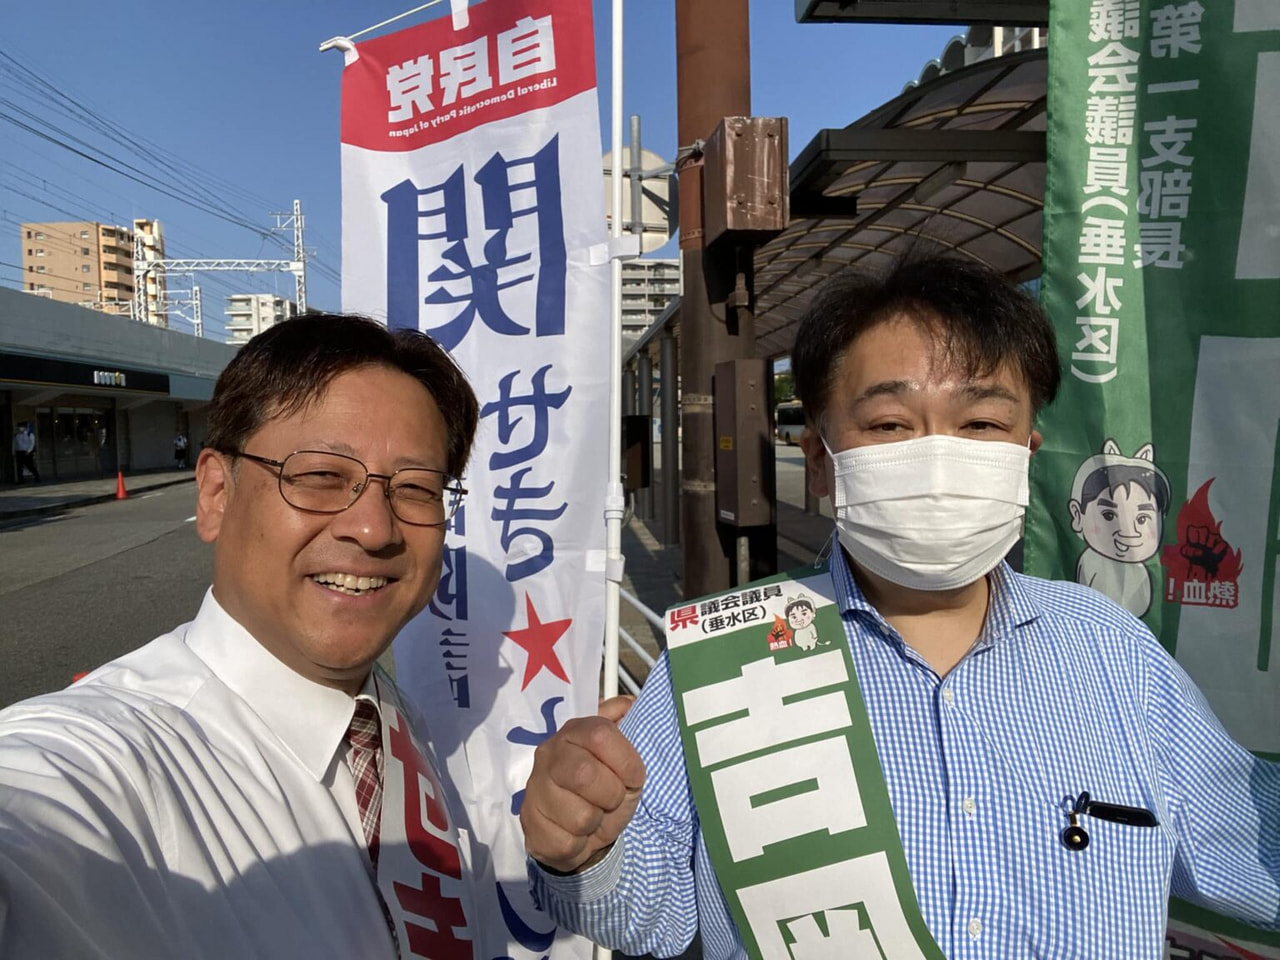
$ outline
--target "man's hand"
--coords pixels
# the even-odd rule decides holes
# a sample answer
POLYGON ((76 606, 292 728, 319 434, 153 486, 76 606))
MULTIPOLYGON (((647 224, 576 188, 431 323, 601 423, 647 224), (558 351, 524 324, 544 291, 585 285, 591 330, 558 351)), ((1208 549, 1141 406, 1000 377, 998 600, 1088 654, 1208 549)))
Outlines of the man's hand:
POLYGON ((564 873, 573 873, 595 862, 614 843, 635 812, 645 776, 643 761, 615 725, 629 710, 633 697, 617 697, 600 703, 600 716, 570 720, 554 735, 537 748, 520 815, 527 853, 546 867, 564 873))

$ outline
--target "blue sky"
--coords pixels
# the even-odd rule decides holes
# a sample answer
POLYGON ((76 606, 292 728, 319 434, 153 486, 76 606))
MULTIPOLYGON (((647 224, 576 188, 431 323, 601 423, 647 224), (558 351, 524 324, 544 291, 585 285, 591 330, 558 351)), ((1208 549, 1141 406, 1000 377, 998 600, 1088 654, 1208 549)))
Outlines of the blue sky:
MULTIPOLYGON (((321 40, 362 29, 412 6, 402 0, 277 0, 161 5, 60 0, 52 4, 10 4, 0 50, 113 125, 181 162, 187 186, 195 180, 263 230, 273 222, 268 213, 287 210, 298 197, 307 218, 307 244, 317 249, 320 262, 307 278, 310 305, 331 310, 339 307, 340 227, 338 124, 341 53, 316 51, 321 40)), ((789 116, 793 156, 820 128, 844 126, 900 91, 957 30, 946 27, 795 24, 792 0, 751 0, 753 114, 789 116)), ((67 211, 81 212, 84 219, 126 222, 137 216, 162 219, 171 256, 276 257, 279 251, 260 235, 142 186, 0 119, 0 283, 17 286, 21 256, 17 223, 21 221, 71 219, 67 211)), ((674 0, 626 0, 624 110, 643 116, 645 146, 670 159, 676 148, 674 0)), ((106 141, 86 123, 47 113, 28 80, 18 78, 13 63, 0 56, 0 113, 32 124, 22 110, 48 117, 92 156, 105 150, 151 174, 154 165, 106 141)), ((201 278, 208 335, 220 336, 224 295, 234 291, 272 291, 293 296, 288 275, 205 274, 201 278)), ((610 0, 594 0, 603 137, 608 138, 610 0)), ((414 23, 448 10, 444 3, 401 23, 414 23)))

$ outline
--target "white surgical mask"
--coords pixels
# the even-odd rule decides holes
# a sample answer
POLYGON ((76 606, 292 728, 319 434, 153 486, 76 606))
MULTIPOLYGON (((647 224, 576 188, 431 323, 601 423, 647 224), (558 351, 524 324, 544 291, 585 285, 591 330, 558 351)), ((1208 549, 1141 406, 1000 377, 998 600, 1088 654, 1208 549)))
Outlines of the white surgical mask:
POLYGON ((948 590, 972 584, 997 566, 1020 536, 1028 494, 1029 446, 932 434, 912 440, 864 446, 834 453, 827 447, 835 472, 833 503, 840 542, 859 566, 893 583, 916 590, 948 590))

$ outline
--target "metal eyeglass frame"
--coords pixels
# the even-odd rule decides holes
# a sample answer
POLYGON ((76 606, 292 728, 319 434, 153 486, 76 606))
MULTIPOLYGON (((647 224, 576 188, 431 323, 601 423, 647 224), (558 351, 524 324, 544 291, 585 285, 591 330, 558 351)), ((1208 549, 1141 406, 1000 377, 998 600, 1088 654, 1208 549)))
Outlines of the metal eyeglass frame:
POLYGON ((412 467, 402 468, 390 474, 372 473, 365 464, 357 458, 332 451, 304 449, 294 451, 282 460, 278 460, 254 455, 242 450, 227 449, 220 452, 235 457, 240 457, 276 470, 278 490, 283 500, 291 507, 305 512, 326 515, 334 515, 344 512, 355 504, 368 486, 370 480, 376 479, 384 481, 384 496, 393 515, 401 522, 412 526, 435 527, 447 525, 456 513, 462 499, 468 492, 457 479, 446 472, 430 468, 412 467), (299 506, 291 501, 284 491, 283 482, 284 467, 291 458, 300 454, 317 454, 344 459, 359 465, 365 474, 364 480, 357 484, 348 503, 342 508, 335 510, 322 510, 299 506), (425 523, 408 520, 400 515, 391 496, 392 482, 398 474, 410 471, 423 471, 438 474, 445 479, 444 491, 455 495, 447 502, 445 519, 435 523, 425 523))

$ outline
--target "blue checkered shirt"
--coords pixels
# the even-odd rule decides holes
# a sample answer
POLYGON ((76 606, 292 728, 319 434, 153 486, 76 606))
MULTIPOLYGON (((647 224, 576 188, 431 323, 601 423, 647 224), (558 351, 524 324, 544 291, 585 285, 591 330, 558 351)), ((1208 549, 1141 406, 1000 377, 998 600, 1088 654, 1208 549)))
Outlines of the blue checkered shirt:
MULTIPOLYGON (((1280 766, 1257 759, 1228 736, 1193 683, 1141 622, 1090 588, 1022 576, 1003 565, 994 572, 987 625, 971 652, 942 679, 865 600, 838 549, 831 563, 835 589, 920 908, 937 945, 952 960, 1162 960, 1170 893, 1256 925, 1280 928, 1280 766), (1161 825, 1151 828, 1083 818, 1093 842, 1081 852, 1062 844, 1063 798, 1085 790, 1100 801, 1150 809, 1161 825)), ((581 874, 558 878, 529 865, 535 897, 560 925, 632 954, 677 955, 699 929, 707 960, 746 957, 701 835, 688 781, 665 654, 621 726, 646 763, 647 778, 638 812, 606 859, 581 874)))

